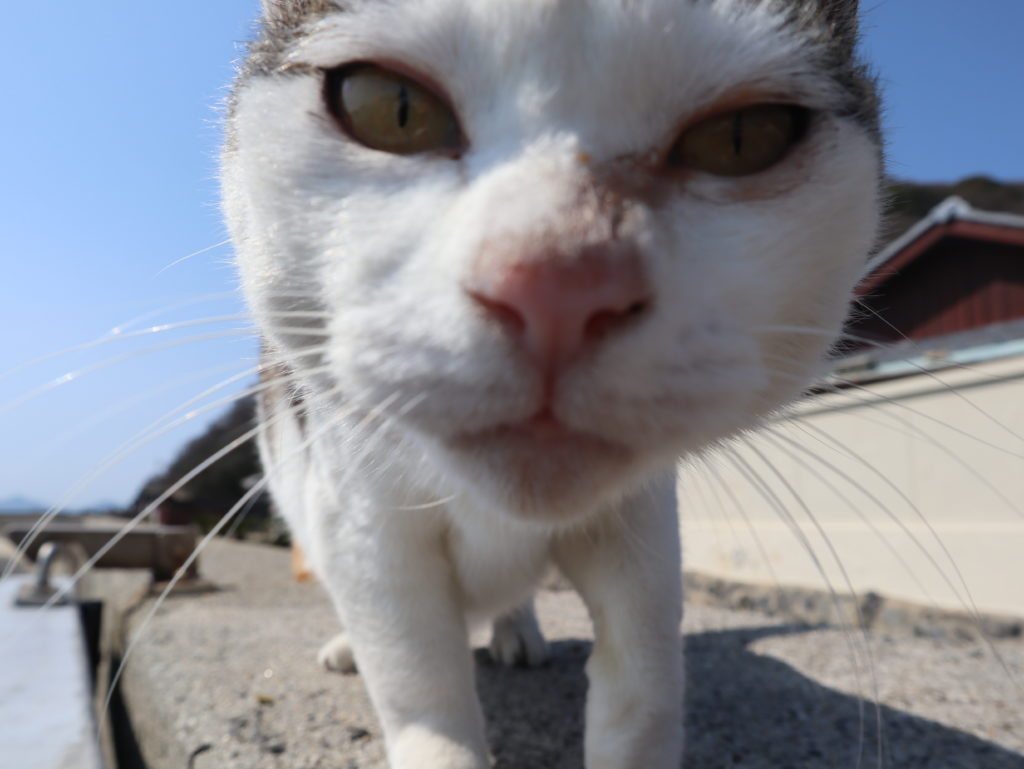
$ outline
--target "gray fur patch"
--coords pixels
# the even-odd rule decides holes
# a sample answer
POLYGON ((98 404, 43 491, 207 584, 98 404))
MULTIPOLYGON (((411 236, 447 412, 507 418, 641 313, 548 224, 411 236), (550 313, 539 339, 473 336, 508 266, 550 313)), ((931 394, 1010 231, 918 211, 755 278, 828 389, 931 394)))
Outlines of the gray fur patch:
POLYGON ((269 0, 266 4, 259 35, 249 47, 248 56, 239 76, 240 82, 255 76, 265 76, 282 71, 283 58, 300 37, 305 26, 330 14, 342 12, 345 8, 341 0, 269 0))
POLYGON ((780 7, 788 25, 794 28, 820 51, 817 63, 837 83, 848 98, 838 111, 841 116, 853 118, 868 130, 877 143, 881 144, 880 105, 877 80, 870 69, 859 57, 859 0, 752 0, 759 3, 768 2, 780 7))

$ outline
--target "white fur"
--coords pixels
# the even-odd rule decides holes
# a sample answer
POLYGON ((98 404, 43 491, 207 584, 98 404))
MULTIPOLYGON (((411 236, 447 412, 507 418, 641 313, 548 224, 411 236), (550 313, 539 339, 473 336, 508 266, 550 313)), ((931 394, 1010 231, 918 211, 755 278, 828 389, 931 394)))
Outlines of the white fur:
POLYGON ((470 142, 463 158, 388 155, 351 142, 326 115, 315 75, 256 78, 240 86, 233 121, 235 147, 224 155, 225 204, 246 294, 271 345, 300 371, 316 362, 329 368, 302 381, 312 430, 329 429, 301 462, 273 465, 302 441, 296 423, 276 429, 264 444, 276 500, 333 596, 385 731, 393 769, 479 769, 489 765, 466 638, 466 620, 515 610, 494 643, 498 658, 544 657, 524 604, 549 560, 557 563, 583 595, 595 621, 596 647, 588 668, 586 769, 676 769, 681 751, 680 569, 672 469, 676 457, 743 429, 794 396, 820 368, 827 338, 772 332, 774 325, 838 330, 876 228, 878 150, 853 120, 825 116, 795 154, 755 178, 727 179, 694 173, 657 200, 626 200, 619 238, 638 251, 655 293, 650 314, 563 373, 552 406, 561 422, 592 437, 591 443, 524 448, 486 431, 525 420, 537 410, 540 379, 507 335, 481 315, 462 289, 468 275, 499 255, 493 244, 522 244, 560 229, 595 183, 595 170, 626 162, 640 175, 671 145, 681 125, 741 90, 829 111, 840 95, 813 63, 814 50, 762 5, 743 0, 689 3, 672 0, 567 2, 556 0, 375 0, 318 22, 289 54, 289 62, 324 67, 365 60, 400 62, 444 87, 470 142), (325 311, 330 342, 322 355, 294 358, 311 339, 276 332, 273 311, 298 308, 325 311))

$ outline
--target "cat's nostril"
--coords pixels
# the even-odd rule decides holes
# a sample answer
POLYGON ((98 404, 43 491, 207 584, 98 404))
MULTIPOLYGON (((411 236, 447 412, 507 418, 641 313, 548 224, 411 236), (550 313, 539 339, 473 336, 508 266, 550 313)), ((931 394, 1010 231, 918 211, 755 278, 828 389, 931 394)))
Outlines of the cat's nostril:
POLYGON ((475 291, 467 288, 467 292, 472 299, 485 310, 490 317, 504 327, 506 331, 515 336, 520 336, 525 332, 527 324, 520 312, 514 307, 475 291))
POLYGON ((597 311, 588 318, 584 327, 584 340, 598 340, 604 337, 619 327, 628 323, 638 318, 646 312, 650 301, 642 298, 633 302, 623 309, 605 309, 597 311))
POLYGON ((582 258, 568 258, 501 263, 474 273, 466 291, 476 304, 485 310, 489 319, 498 323, 529 353, 536 363, 546 369, 556 368, 575 357, 585 346, 596 343, 643 316, 651 305, 651 295, 640 260, 632 256, 602 253, 582 258))

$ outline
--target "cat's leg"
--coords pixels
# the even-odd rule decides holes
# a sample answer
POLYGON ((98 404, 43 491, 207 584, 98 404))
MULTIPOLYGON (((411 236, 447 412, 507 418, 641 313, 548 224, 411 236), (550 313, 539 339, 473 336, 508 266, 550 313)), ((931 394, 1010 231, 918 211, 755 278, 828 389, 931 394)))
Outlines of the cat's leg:
POLYGON ((586 530, 559 537, 554 553, 558 565, 583 597, 594 623, 595 645, 587 666, 589 687, 586 710, 585 769, 680 769, 683 737, 683 667, 681 637, 682 601, 680 557, 673 485, 670 477, 659 483, 659 487, 625 501, 616 512, 586 530))
MULTIPOLYGON (((489 649, 490 655, 495 662, 511 667, 539 667, 545 664, 550 656, 549 647, 539 626, 532 599, 493 620, 489 649)), ((358 672, 350 641, 346 632, 341 632, 324 644, 317 653, 317 662, 329 671, 350 674, 358 672)))
POLYGON ((429 516, 406 517, 404 521, 387 520, 384 512, 372 525, 349 531, 337 539, 345 548, 324 558, 325 582, 339 610, 359 670, 384 730, 390 769, 485 769, 490 766, 485 743, 482 714, 475 692, 472 657, 467 636, 464 612, 445 551, 441 527, 429 525, 429 516))
POLYGON ((335 636, 321 647, 317 654, 317 662, 329 671, 351 674, 357 672, 351 645, 347 633, 343 632, 335 636))
POLYGON ((489 649, 491 656, 495 661, 508 666, 539 667, 549 659, 549 647, 540 629, 536 616, 532 598, 511 611, 498 617, 493 624, 489 649))

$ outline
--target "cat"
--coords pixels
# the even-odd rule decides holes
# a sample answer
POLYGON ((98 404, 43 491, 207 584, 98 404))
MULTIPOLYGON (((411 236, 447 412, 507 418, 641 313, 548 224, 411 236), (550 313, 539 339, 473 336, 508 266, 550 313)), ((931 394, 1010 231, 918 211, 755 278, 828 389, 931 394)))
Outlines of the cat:
POLYGON ((265 0, 260 34, 242 65, 230 101, 222 163, 223 199, 244 292, 260 329, 273 384, 262 394, 260 447, 275 502, 331 596, 346 632, 321 652, 328 666, 358 665, 379 717, 392 769, 481 769, 489 764, 466 627, 495 616, 492 650, 504 662, 542 663, 546 650, 531 605, 532 591, 553 562, 582 595, 594 622, 584 749, 586 769, 676 769, 683 756, 680 549, 674 485, 676 462, 755 425, 800 394, 825 369, 829 345, 839 333, 879 231, 882 160, 877 87, 857 51, 857 0, 285 0, 265 0), (821 334, 791 334, 795 327, 823 329, 821 334))

